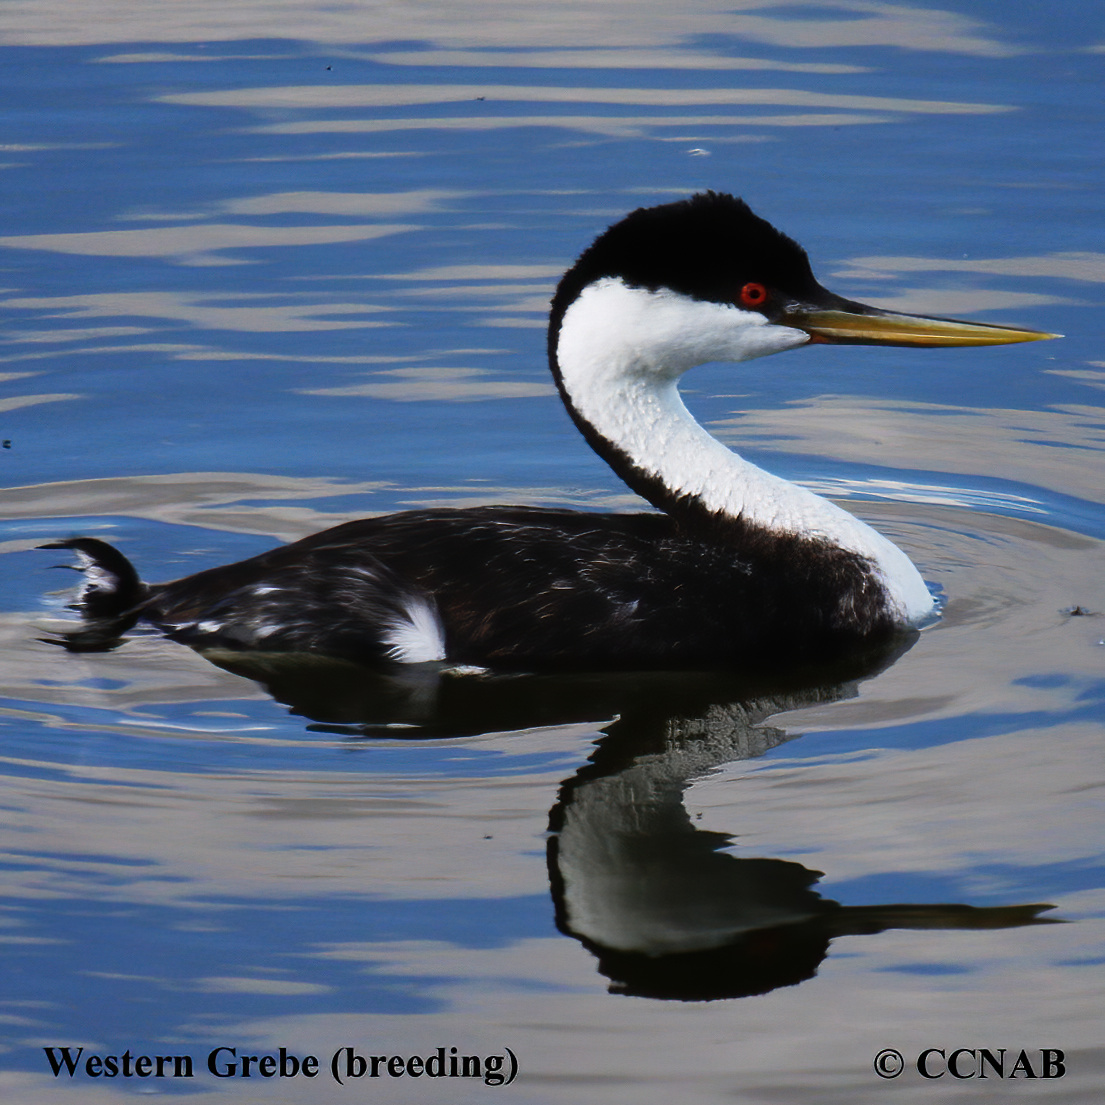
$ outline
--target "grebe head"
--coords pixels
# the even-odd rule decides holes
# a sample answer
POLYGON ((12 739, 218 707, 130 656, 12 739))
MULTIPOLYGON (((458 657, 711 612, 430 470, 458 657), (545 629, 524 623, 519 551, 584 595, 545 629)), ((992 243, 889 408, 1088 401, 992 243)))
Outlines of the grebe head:
POLYGON ((804 249, 750 210, 743 200, 709 191, 675 203, 637 210, 601 234, 564 276, 553 299, 549 335, 550 363, 559 381, 562 367, 558 362, 570 313, 574 360, 582 357, 594 370, 653 374, 671 379, 705 360, 741 361, 810 343, 882 344, 910 346, 969 346, 1029 341, 1057 336, 1032 330, 889 312, 838 296, 817 283, 804 249))

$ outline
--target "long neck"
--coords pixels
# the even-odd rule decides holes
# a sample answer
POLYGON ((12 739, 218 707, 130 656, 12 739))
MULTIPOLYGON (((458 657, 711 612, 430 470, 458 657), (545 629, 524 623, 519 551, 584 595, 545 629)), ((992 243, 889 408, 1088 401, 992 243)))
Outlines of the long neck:
POLYGON ((718 442, 689 414, 678 392, 678 379, 687 368, 707 360, 742 359, 803 343, 802 333, 751 319, 736 340, 724 337, 733 331, 732 308, 685 299, 626 287, 617 281, 605 281, 588 288, 566 308, 549 348, 564 403, 589 442, 628 485, 660 509, 690 522, 705 518, 728 520, 760 534, 807 538, 869 559, 899 620, 915 624, 931 612, 934 603, 916 568, 894 544, 841 508, 806 489, 764 471, 718 442))

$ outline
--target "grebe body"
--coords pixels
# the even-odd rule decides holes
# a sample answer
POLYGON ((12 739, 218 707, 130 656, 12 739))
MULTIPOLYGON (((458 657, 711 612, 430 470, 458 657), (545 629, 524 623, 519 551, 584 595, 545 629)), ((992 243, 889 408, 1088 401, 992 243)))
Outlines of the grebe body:
POLYGON ((914 564, 894 544, 835 504, 751 464, 712 438, 688 413, 677 390, 683 372, 707 361, 743 361, 815 342, 930 346, 998 344, 1052 337, 1037 331, 894 314, 843 299, 817 284, 804 251, 733 197, 708 193, 681 202, 636 211, 602 234, 563 277, 552 302, 548 346, 550 366, 566 408, 590 445, 656 513, 606 514, 505 506, 414 511, 351 522, 243 561, 162 585, 144 585, 122 553, 93 538, 53 543, 78 552, 86 581, 76 604, 86 624, 67 638, 71 649, 105 647, 140 618, 198 650, 310 652, 375 664, 470 665, 500 669, 709 667, 814 660, 911 630, 933 614, 934 602, 914 564))

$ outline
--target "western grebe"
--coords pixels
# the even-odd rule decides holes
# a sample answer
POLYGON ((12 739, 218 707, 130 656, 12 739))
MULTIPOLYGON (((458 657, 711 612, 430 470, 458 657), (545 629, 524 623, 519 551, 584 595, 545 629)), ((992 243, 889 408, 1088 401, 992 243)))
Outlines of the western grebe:
POLYGON ((140 619, 195 649, 320 654, 374 664, 446 664, 517 670, 548 668, 687 668, 814 660, 914 629, 932 614, 935 602, 915 566, 897 546, 838 506, 743 459, 710 436, 689 414, 677 390, 683 372, 707 361, 739 362, 813 343, 955 346, 1003 344, 1057 336, 1031 330, 890 313, 839 297, 817 283, 804 250, 732 196, 712 193, 632 213, 599 236, 561 280, 552 302, 548 334, 549 365, 568 412, 590 445, 656 513, 606 514, 507 506, 418 510, 347 523, 246 560, 164 584, 144 585, 124 555, 98 539, 78 538, 43 546, 75 550, 86 576, 76 604, 86 625, 67 637, 71 649, 105 647, 140 619))

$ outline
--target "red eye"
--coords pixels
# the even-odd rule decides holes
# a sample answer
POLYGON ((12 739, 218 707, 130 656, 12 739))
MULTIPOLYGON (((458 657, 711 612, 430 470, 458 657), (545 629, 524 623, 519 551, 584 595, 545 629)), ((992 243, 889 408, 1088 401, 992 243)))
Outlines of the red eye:
POLYGON ((740 303, 749 308, 759 308, 768 301, 768 292, 765 286, 759 283, 752 282, 743 286, 739 294, 740 303))

